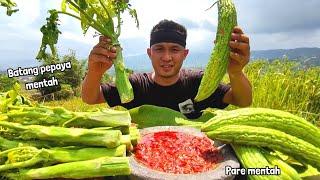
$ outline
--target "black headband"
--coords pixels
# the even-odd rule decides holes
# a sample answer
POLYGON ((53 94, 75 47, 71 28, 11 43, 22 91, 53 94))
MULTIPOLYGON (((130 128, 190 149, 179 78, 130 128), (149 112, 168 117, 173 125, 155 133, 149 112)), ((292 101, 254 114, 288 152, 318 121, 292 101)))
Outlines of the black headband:
POLYGON ((150 47, 154 44, 164 42, 170 42, 179 44, 184 47, 186 46, 186 35, 176 31, 170 30, 159 30, 151 33, 150 42, 150 47))

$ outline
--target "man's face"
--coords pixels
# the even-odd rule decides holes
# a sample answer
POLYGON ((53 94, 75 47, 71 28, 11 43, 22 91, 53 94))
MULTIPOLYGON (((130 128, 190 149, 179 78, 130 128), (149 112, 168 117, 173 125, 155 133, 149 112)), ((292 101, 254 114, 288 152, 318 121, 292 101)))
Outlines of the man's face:
POLYGON ((176 43, 162 42, 163 43, 159 43, 152 45, 150 49, 148 47, 147 52, 152 62, 153 67, 155 72, 155 75, 160 77, 163 78, 169 78, 173 77, 178 74, 182 65, 183 61, 186 57, 188 53, 188 49, 186 49, 182 46, 176 43))

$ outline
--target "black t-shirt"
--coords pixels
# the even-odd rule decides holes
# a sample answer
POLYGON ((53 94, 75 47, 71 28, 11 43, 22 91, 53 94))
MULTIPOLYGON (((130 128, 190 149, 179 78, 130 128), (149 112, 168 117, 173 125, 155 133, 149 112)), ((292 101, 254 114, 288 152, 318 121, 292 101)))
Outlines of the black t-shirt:
POLYGON ((179 111, 189 118, 196 118, 202 115, 200 111, 208 107, 223 109, 229 105, 225 103, 222 100, 226 92, 230 89, 229 85, 220 84, 214 93, 208 98, 200 102, 194 102, 194 99, 197 93, 201 80, 204 71, 196 70, 190 70, 182 69, 180 72, 180 76, 178 80, 175 84, 168 86, 162 86, 153 81, 151 77, 151 73, 138 73, 132 74, 129 78, 131 84, 132 84, 134 95, 134 100, 128 103, 122 104, 120 100, 119 94, 114 84, 102 84, 101 86, 103 93, 105 99, 109 106, 114 107, 112 106, 120 105, 128 109, 129 109, 145 104, 167 107, 177 111, 179 111))

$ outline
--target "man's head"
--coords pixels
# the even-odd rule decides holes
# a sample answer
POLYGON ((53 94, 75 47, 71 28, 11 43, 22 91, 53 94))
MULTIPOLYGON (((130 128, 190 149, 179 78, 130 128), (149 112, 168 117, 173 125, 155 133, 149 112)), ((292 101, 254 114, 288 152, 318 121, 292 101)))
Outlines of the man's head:
POLYGON ((167 42, 176 43, 184 47, 185 49, 186 43, 187 31, 185 27, 173 21, 164 19, 166 20, 164 20, 161 21, 152 28, 150 36, 150 47, 154 44, 163 42, 167 42))
POLYGON ((153 27, 150 36, 150 48, 147 49, 147 52, 152 62, 153 67, 155 72, 155 76, 159 78, 172 78, 178 76, 178 74, 182 65, 183 61, 186 57, 188 53, 188 49, 186 49, 186 43, 187 31, 185 27, 173 21, 166 20, 162 20, 157 24, 153 27))

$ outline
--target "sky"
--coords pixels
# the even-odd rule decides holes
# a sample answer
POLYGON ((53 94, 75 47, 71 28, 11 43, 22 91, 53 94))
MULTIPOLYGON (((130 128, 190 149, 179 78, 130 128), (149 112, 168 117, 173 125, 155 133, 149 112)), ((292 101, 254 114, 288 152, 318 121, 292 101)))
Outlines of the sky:
MULTIPOLYGON (((293 0, 270 0, 266 1, 258 0, 234 0, 237 11, 238 20, 238 24, 249 37, 250 41, 251 50, 286 49, 301 47, 320 47, 320 15, 319 10, 320 4, 320 0, 307 0, 303 1, 293 0)), ((149 36, 151 28, 161 20, 166 19, 173 20, 182 24, 188 29, 187 48, 189 48, 191 53, 196 53, 209 52, 212 48, 217 26, 218 14, 216 5, 208 11, 204 11, 215 1, 209 0, 131 0, 130 2, 133 8, 137 10, 140 25, 139 29, 137 29, 132 18, 127 14, 124 15, 124 20, 120 42, 124 50, 124 56, 133 56, 147 53, 145 52, 149 45, 149 36)), ((48 15, 47 11, 53 8, 60 9, 60 4, 61 0, 14 0, 18 5, 19 11, 10 17, 6 15, 5 8, 0 7, 0 69, 12 68, 17 66, 26 67, 36 62, 35 57, 40 47, 42 35, 39 29, 45 23, 45 19, 48 15)), ((93 37, 95 31, 91 30, 85 35, 82 33, 79 22, 68 16, 60 15, 60 29, 61 33, 57 46, 60 55, 68 54, 69 50, 74 50, 78 58, 87 58, 92 48, 98 41, 98 37, 93 37)))

